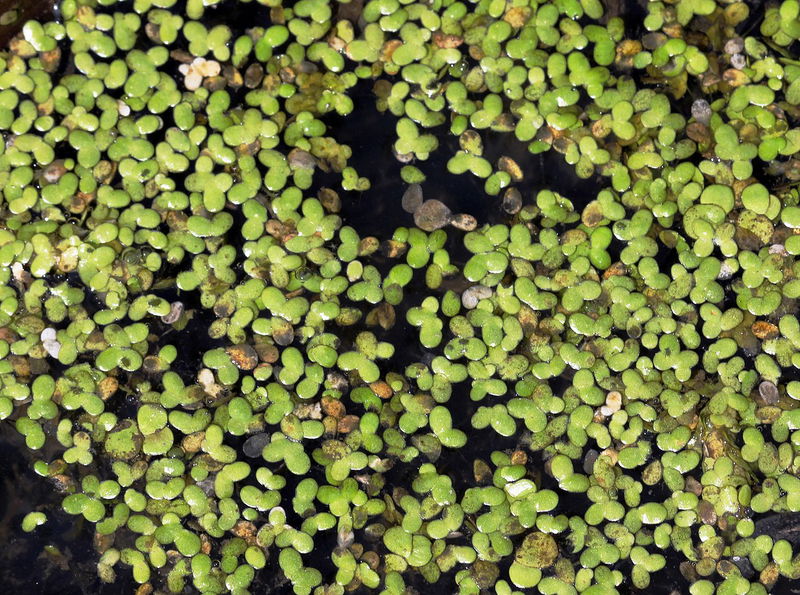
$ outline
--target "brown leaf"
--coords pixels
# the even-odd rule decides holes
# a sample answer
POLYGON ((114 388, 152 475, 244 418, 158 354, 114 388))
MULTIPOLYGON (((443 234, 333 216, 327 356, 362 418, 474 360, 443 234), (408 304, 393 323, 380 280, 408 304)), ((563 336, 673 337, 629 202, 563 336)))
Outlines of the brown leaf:
POLYGON ((393 394, 393 390, 387 382, 383 381, 377 381, 370 384, 369 386, 373 393, 374 393, 382 399, 387 399, 391 398, 393 394))
POLYGON ((322 409, 324 413, 338 420, 339 419, 343 418, 346 413, 345 405, 338 399, 331 397, 323 397, 321 400, 322 409))
POLYGON ((339 432, 345 434, 349 433, 358 428, 360 421, 360 417, 353 415, 347 415, 339 420, 337 428, 339 432))
POLYGON ((532 15, 532 12, 530 8, 526 6, 515 6, 506 11, 503 17, 504 20, 516 29, 523 28, 530 19, 532 15))
POLYGON ((732 87, 739 87, 751 81, 745 72, 733 68, 729 68, 723 72, 723 80, 732 87))
POLYGON ((450 49, 459 47, 463 43, 463 39, 459 36, 450 34, 445 34, 440 31, 438 31, 433 34, 432 39, 433 43, 438 47, 444 49, 450 49))
POLYGON ((226 352, 230 358, 232 363, 238 368, 242 370, 251 370, 255 368, 259 359, 258 354, 254 348, 246 343, 232 346, 226 348, 226 352))
POLYGON ((751 329, 754 335, 760 339, 767 340, 776 338, 779 334, 779 330, 777 326, 771 323, 764 321, 758 321, 752 324, 751 329))

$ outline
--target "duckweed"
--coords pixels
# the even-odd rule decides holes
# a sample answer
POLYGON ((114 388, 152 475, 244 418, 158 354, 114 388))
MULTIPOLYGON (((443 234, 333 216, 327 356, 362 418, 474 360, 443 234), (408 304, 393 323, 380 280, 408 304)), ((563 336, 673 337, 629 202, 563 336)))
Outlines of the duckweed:
POLYGON ((370 589, 386 593, 440 589, 462 592, 618 593, 650 589, 665 577, 689 593, 780 593, 800 572, 789 529, 800 506, 800 401, 799 240, 800 70, 792 55, 800 38, 798 1, 782 0, 758 9, 737 0, 681 0, 624 5, 610 1, 334 2, 62 0, 51 20, 24 20, 16 7, 0 13, 0 26, 25 21, 0 55, 0 210, 0 418, 17 430, 35 459, 34 470, 63 490, 61 512, 36 508, 19 519, 23 530, 31 533, 54 511, 92 524, 102 582, 129 572, 142 591, 250 592, 269 572, 299 595, 370 589), (349 146, 337 125, 359 127, 366 91, 391 130, 386 146, 349 146), (537 180, 537 160, 555 158, 589 189, 583 196, 537 180), (462 212, 460 197, 439 193, 444 178, 475 177, 483 214, 462 212), (378 199, 394 217, 389 234, 357 224, 378 199), (397 169, 360 171, 361 154, 385 154, 397 169), (379 197, 372 182, 398 174, 391 191, 379 197))

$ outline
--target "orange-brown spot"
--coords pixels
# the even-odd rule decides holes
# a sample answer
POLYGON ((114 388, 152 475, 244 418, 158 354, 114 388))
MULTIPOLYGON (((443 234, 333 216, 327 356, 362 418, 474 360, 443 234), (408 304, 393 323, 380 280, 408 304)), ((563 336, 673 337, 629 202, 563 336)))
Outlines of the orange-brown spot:
POLYGON ((503 17, 503 19, 513 27, 517 29, 522 28, 530 20, 532 13, 531 9, 529 7, 515 6, 506 11, 503 17))
POLYGON ((359 416, 351 415, 347 415, 339 420, 337 428, 339 432, 345 434, 349 433, 358 428, 360 420, 359 416))
POLYGON ((754 335, 760 339, 765 340, 776 338, 779 334, 779 330, 777 326, 771 323, 764 321, 758 321, 752 324, 751 329, 754 335))
POLYGON ((393 391, 389 384, 384 381, 376 381, 369 385, 371 390, 378 396, 383 399, 388 399, 392 397, 393 391))
POLYGON ((380 60, 384 62, 389 62, 394 52, 402 45, 402 41, 398 39, 394 39, 386 42, 382 48, 380 60))
POLYGON ((330 397, 323 397, 321 401, 322 410, 326 414, 338 420, 344 417, 346 413, 345 405, 338 399, 330 397))
POLYGON ((98 383, 98 394, 102 400, 106 400, 115 394, 119 387, 119 383, 117 379, 111 376, 108 376, 98 383))
POLYGON ((240 344, 226 348, 226 352, 235 366, 243 370, 251 370, 255 368, 258 363, 258 354, 252 346, 245 344, 240 344))
POLYGON ((463 43, 463 39, 459 36, 450 34, 445 34, 439 31, 438 31, 433 34, 432 38, 433 42, 437 47, 445 49, 457 48, 463 43))
POLYGON ((627 274, 627 268, 623 263, 619 262, 614 262, 603 274, 603 278, 607 279, 614 276, 621 276, 627 274))

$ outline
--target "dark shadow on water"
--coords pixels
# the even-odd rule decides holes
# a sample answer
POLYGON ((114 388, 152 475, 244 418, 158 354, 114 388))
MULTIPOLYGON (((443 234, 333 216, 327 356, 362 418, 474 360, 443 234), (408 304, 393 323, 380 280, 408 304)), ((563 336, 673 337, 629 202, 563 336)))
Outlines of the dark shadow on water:
POLYGON ((43 595, 102 595, 134 591, 129 569, 120 568, 116 585, 105 585, 98 580, 96 569, 96 554, 92 545, 93 525, 77 520, 61 510, 60 502, 63 497, 45 480, 34 473, 32 464, 36 457, 25 446, 24 439, 7 422, 0 425, 0 541, 0 572, 4 592, 43 595), (47 522, 31 533, 24 533, 20 527, 23 516, 34 511, 44 511, 48 516, 47 522), (47 544, 57 549, 49 553, 44 550, 47 544))
MULTIPOLYGON (((353 192, 344 194, 343 215, 345 223, 352 226, 362 235, 389 235, 398 226, 413 226, 413 216, 401 209, 401 198, 407 186, 399 176, 403 165, 393 155, 392 146, 396 138, 395 127, 398 118, 389 112, 380 113, 376 108, 371 81, 361 81, 350 93, 354 103, 354 111, 346 117, 325 117, 332 125, 330 132, 339 142, 350 146, 353 154, 349 162, 362 176, 367 176, 371 182, 370 189, 361 193, 353 192)), ((561 194, 572 201, 578 211, 595 198, 598 191, 610 184, 599 175, 587 180, 578 179, 572 167, 564 162, 563 156, 554 151, 536 155, 528 151, 527 144, 517 140, 512 134, 483 129, 484 157, 495 167, 499 157, 506 156, 516 160, 524 173, 524 180, 514 186, 522 193, 523 204, 532 204, 538 191, 546 188, 561 194)), ((427 160, 411 162, 428 177, 422 185, 424 198, 441 200, 455 213, 469 213, 481 224, 507 222, 508 216, 500 210, 501 196, 489 196, 484 189, 484 180, 470 173, 456 175, 447 171, 447 161, 459 149, 458 138, 450 133, 445 124, 429 131, 439 138, 439 147, 427 160)), ((448 234, 461 235, 456 229, 448 228, 448 234)))

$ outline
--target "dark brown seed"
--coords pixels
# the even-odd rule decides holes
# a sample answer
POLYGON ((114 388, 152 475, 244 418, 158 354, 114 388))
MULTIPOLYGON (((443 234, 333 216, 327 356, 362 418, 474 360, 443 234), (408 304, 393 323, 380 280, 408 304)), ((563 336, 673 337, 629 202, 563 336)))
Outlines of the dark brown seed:
POLYGON ((520 182, 523 178, 523 173, 521 168, 516 161, 509 157, 505 156, 501 156, 498 160, 497 166, 500 171, 503 171, 509 174, 514 182, 520 182))
POLYGON ((759 386, 759 394, 766 405, 773 405, 777 403, 779 399, 779 393, 775 384, 770 381, 762 381, 759 386))
POLYGON ((263 68, 260 64, 254 63, 247 68, 244 77, 244 83, 247 88, 252 89, 259 87, 264 78, 264 72, 263 68))
POLYGON ((428 232, 434 231, 443 227, 449 223, 450 219, 451 211, 445 204, 438 200, 432 199, 424 202, 414 213, 414 223, 422 230, 428 232))
POLYGON ((519 191, 515 188, 508 188, 503 195, 502 207, 505 212, 512 215, 516 214, 522 209, 522 197, 519 191))
POLYGON ((294 169, 313 169, 316 167, 317 161, 315 157, 309 152, 296 148, 291 150, 288 156, 288 162, 290 167, 294 169))
POLYGON ((341 211, 341 200, 337 192, 327 187, 322 187, 318 193, 318 197, 324 208, 331 213, 337 213, 341 211))
POLYGON ((401 200, 401 205, 404 211, 413 214, 420 208, 423 203, 423 194, 421 186, 418 184, 411 184, 404 193, 401 200))

